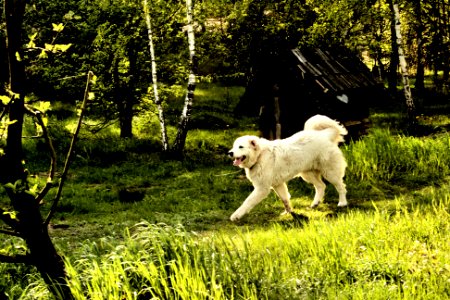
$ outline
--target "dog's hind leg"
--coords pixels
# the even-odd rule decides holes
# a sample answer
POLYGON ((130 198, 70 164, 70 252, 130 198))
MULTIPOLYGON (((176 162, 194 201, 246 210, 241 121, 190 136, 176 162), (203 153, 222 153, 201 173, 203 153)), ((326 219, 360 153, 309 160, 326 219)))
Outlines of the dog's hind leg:
POLYGON ((276 193, 281 199, 283 202, 285 208, 285 212, 283 213, 290 213, 292 212, 292 208, 290 202, 291 195, 290 194, 286 183, 282 183, 282 184, 273 187, 273 188, 276 193))
POLYGON ((347 206, 346 192, 347 194, 346 186, 343 179, 345 175, 346 163, 341 151, 337 152, 333 155, 334 159, 328 161, 326 170, 325 168, 322 173, 323 177, 335 187, 339 194, 339 200, 338 207, 342 207, 347 206))
POLYGON ((323 199, 325 192, 326 185, 325 184, 322 180, 321 178, 321 174, 317 171, 308 171, 310 172, 305 172, 300 174, 303 179, 307 182, 313 184, 315 188, 315 196, 313 201, 310 207, 314 207, 318 206, 323 199))
POLYGON ((259 188, 259 187, 254 189, 252 193, 248 196, 241 206, 231 215, 230 219, 231 221, 235 221, 241 218, 246 214, 255 206, 263 200, 270 192, 270 187, 264 188, 259 188))
POLYGON ((346 186, 343 180, 343 176, 332 174, 331 176, 329 172, 328 174, 324 175, 325 179, 329 181, 335 187, 339 194, 339 200, 338 207, 344 207, 348 205, 346 197, 347 189, 346 191, 346 186))

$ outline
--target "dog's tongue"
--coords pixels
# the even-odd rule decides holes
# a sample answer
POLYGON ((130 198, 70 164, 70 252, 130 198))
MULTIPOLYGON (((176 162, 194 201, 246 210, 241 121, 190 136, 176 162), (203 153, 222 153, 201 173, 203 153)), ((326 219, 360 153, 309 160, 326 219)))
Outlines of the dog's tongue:
POLYGON ((239 166, 242 162, 241 158, 237 158, 233 161, 233 165, 235 166, 239 166))

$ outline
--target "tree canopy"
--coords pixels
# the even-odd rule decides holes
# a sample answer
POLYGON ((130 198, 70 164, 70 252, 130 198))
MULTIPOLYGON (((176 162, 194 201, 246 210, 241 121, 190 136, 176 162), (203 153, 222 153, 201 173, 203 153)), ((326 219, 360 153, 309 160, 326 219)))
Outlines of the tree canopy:
MULTIPOLYGON (((98 77, 98 84, 95 91, 96 101, 90 107, 91 112, 103 118, 105 125, 119 120, 123 137, 132 136, 130 116, 139 112, 143 98, 151 98, 151 70, 145 21, 141 0, 109 0, 52 2, 47 0, 33 0, 26 8, 23 44, 25 48, 23 59, 29 84, 29 94, 52 102, 75 103, 80 100, 78 88, 84 79, 80 75, 92 70, 98 77)), ((242 0, 212 0, 208 1, 197 1, 194 6, 198 75, 221 80, 241 80, 236 82, 245 84, 257 65, 269 63, 271 57, 282 49, 302 46, 327 47, 346 47, 360 56, 384 79, 398 70, 396 59, 392 54, 393 49, 389 1, 381 0, 347 1, 285 0, 258 1, 242 0)), ((405 55, 411 74, 418 75, 416 87, 423 87, 423 69, 434 71, 434 82, 439 88, 447 84, 449 59, 448 33, 449 5, 448 0, 400 1, 399 6, 405 55)), ((162 91, 162 101, 178 97, 169 90, 172 85, 186 85, 189 71, 189 57, 186 35, 186 9, 183 1, 148 1, 154 31, 155 56, 158 64, 158 76, 162 91)), ((2 68, 1 81, 7 81, 6 68, 2 68)), ((6 53, 5 44, 0 44, 0 53, 6 53)), ((392 82, 397 76, 391 76, 392 82)))

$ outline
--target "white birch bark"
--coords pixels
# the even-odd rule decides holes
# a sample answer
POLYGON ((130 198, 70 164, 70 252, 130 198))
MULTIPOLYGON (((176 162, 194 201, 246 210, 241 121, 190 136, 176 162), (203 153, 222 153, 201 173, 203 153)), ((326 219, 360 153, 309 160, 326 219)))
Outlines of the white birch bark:
POLYGON ((192 0, 186 0, 187 18, 187 29, 188 45, 190 61, 190 74, 189 74, 187 90, 185 101, 179 124, 176 138, 173 149, 175 153, 179 154, 183 151, 187 135, 188 128, 188 124, 190 119, 196 84, 197 63, 195 49, 195 39, 193 21, 193 5, 192 0))
POLYGON ((413 100, 409 83, 409 74, 407 68, 407 64, 403 50, 402 45, 402 38, 400 28, 400 17, 398 5, 397 3, 394 3, 393 6, 395 20, 395 24, 396 40, 398 47, 398 51, 399 61, 401 69, 403 86, 406 103, 407 108, 408 112, 408 115, 411 119, 414 118, 415 108, 414 102, 413 100))
POLYGON ((149 46, 151 61, 152 78, 154 97, 154 102, 157 107, 161 133, 161 139, 163 151, 167 151, 169 142, 168 140, 166 127, 165 123, 164 112, 161 101, 159 97, 158 85, 157 76, 157 67, 156 63, 154 47, 153 42, 153 35, 152 31, 150 13, 149 13, 147 0, 143 0, 144 13, 146 21, 148 34, 149 46))

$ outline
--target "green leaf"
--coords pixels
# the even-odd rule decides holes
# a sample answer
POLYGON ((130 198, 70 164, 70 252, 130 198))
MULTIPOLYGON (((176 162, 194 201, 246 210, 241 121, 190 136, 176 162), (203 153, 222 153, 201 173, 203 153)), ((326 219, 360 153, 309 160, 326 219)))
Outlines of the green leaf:
POLYGON ((38 109, 43 112, 45 112, 50 109, 51 105, 52 104, 48 101, 41 101, 40 100, 38 109))
POLYGON ((53 52, 54 46, 55 45, 45 43, 45 50, 53 52))
POLYGON ((15 93, 11 91, 9 91, 10 94, 12 99, 19 99, 20 98, 20 94, 19 93, 15 93))
POLYGON ((65 14, 63 18, 67 20, 72 20, 75 14, 73 11, 69 11, 69 12, 65 14))
POLYGON ((36 33, 29 36, 30 40, 30 41, 27 46, 29 48, 35 48, 36 46, 36 45, 34 41, 37 36, 38 33, 36 31, 36 33))
POLYGON ((48 51, 52 52, 54 53, 59 51, 64 52, 68 50, 71 46, 73 44, 47 44, 46 42, 45 46, 45 50, 48 51))
POLYGON ((54 45, 54 47, 55 51, 59 51, 64 52, 68 50, 71 46, 73 44, 58 44, 54 45))
POLYGON ((11 125, 17 122, 17 120, 14 120, 10 121, 4 122, 4 124, 9 125, 11 125))
POLYGON ((64 29, 64 27, 63 23, 59 23, 59 24, 52 23, 53 29, 53 31, 60 32, 64 29))
POLYGON ((31 193, 36 194, 38 191, 38 184, 37 184, 33 185, 33 186, 30 190, 30 192, 33 192, 31 193))
POLYGON ((8 96, 6 96, 2 95, 1 97, 0 95, 0 101, 1 101, 3 105, 7 105, 10 101, 12 99, 8 96))
POLYGON ((16 187, 13 183, 10 182, 3 185, 5 186, 3 187, 14 190, 16 189, 16 187))
POLYGON ((9 215, 11 219, 17 219, 17 213, 14 211, 6 211, 2 213, 5 215, 9 215))
POLYGON ((48 57, 48 56, 45 50, 42 50, 40 54, 39 53, 39 58, 40 58, 44 59, 48 57))
POLYGON ((91 78, 91 82, 94 86, 95 85, 97 80, 97 76, 95 75, 94 74, 91 78))

